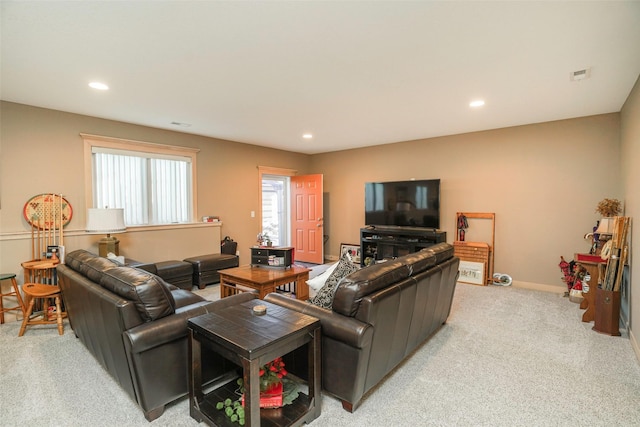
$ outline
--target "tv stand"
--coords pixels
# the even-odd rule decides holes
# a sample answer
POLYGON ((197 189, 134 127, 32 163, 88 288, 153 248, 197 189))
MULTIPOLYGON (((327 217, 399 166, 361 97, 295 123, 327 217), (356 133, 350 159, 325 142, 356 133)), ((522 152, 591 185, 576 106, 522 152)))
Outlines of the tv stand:
POLYGON ((371 225, 360 229, 361 261, 361 266, 369 265, 375 262, 380 262, 400 256, 415 252, 441 242, 446 242, 446 232, 431 228, 418 227, 386 226, 371 225))

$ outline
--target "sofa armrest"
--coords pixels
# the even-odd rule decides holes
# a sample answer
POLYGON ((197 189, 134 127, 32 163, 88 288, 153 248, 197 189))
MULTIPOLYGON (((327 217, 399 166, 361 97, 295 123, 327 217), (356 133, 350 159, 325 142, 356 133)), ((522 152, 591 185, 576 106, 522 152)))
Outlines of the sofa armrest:
POLYGON ((271 293, 264 297, 264 300, 296 311, 319 319, 321 323, 322 331, 323 336, 332 338, 356 348, 363 348, 371 344, 373 333, 373 329, 372 325, 362 322, 354 318, 345 316, 341 314, 322 308, 308 302, 291 298, 277 293, 271 293))
POLYGON ((173 314, 154 321, 145 323, 128 330, 124 332, 130 351, 134 353, 141 353, 159 346, 184 337, 188 335, 187 323, 188 319, 202 315, 227 306, 241 303, 247 300, 254 299, 255 295, 248 293, 243 293, 215 301, 211 301, 203 300, 178 309, 173 314))
POLYGON ((140 353, 183 337, 187 336, 187 323, 188 319, 210 312, 211 301, 202 301, 183 308, 181 311, 154 321, 148 322, 128 330, 123 333, 128 341, 128 346, 133 353, 140 353))

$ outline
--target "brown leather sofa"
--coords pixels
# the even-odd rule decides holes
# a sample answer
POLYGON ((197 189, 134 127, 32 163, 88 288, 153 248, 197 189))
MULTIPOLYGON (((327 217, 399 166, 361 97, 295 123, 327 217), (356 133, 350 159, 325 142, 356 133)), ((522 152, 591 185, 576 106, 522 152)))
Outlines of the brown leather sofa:
MULTIPOLYGON (((214 308, 239 303, 254 297, 248 294, 240 294, 214 302, 208 301, 191 292, 167 283, 160 277, 139 268, 123 266, 83 250, 77 250, 66 255, 65 264, 57 266, 57 271, 63 299, 70 323, 74 333, 102 366, 142 409, 147 420, 151 421, 163 414, 165 405, 187 394, 188 390, 188 338, 187 319, 210 312, 214 308)), ((203 379, 208 382, 220 377, 236 367, 216 354, 204 349, 208 353, 202 356, 209 360, 203 379)))
MULTIPOLYGON (((356 409, 364 395, 443 325, 449 315, 458 274, 459 259, 453 255, 453 245, 441 243, 426 249, 387 262, 363 268, 347 276, 341 280, 335 293, 332 310, 321 308, 310 303, 289 298, 280 294, 273 293, 266 296, 264 300, 319 318, 322 326, 322 385, 324 390, 342 400, 343 408, 351 412, 356 409)), ((304 362, 297 353, 287 364, 287 368, 300 375, 304 372, 304 362)))

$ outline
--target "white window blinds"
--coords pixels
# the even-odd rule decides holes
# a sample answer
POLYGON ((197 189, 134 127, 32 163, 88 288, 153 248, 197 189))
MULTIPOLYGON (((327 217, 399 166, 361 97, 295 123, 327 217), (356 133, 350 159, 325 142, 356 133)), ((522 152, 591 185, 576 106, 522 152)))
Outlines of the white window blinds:
POLYGON ((126 226, 184 223, 191 221, 192 191, 192 182, 191 159, 187 157, 174 156, 136 151, 120 150, 93 146, 92 150, 93 164, 93 187, 94 207, 124 208, 126 226))

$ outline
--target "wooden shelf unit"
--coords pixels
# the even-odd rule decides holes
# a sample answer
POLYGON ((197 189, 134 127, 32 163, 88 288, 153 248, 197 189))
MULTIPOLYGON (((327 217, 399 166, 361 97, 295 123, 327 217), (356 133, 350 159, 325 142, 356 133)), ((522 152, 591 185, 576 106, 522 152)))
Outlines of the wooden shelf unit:
POLYGON ((371 226, 360 229, 361 261, 361 266, 366 266, 370 262, 378 262, 382 260, 391 259, 411 253, 416 252, 440 242, 446 242, 446 232, 427 228, 415 227, 393 226, 371 226))
POLYGON ((459 257, 462 261, 479 262, 485 263, 485 279, 484 284, 487 285, 493 282, 494 266, 495 228, 495 213, 456 212, 456 224, 460 215, 464 215, 468 219, 482 219, 491 221, 491 242, 470 242, 458 240, 458 234, 456 231, 456 239, 454 242, 454 254, 459 257))
POLYGON ((266 247, 260 246, 260 247, 251 247, 251 266, 265 266, 277 268, 290 268, 293 262, 293 255, 294 247, 266 247))

